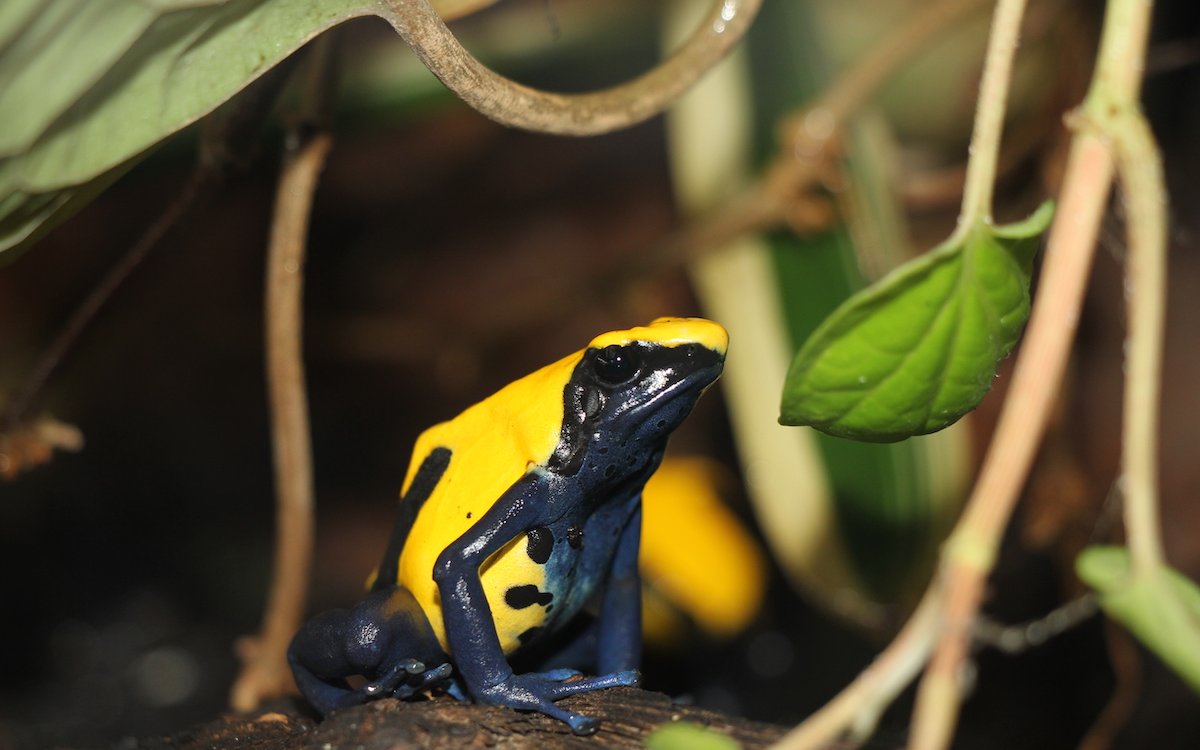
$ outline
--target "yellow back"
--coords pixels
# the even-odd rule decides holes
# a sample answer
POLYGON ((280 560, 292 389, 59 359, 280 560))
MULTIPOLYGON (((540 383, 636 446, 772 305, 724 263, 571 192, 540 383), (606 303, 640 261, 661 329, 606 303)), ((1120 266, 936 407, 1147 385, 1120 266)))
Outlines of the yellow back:
MULTIPOLYGON (((436 447, 448 447, 452 453, 449 467, 420 512, 400 558, 397 582, 409 589, 424 610, 443 648, 448 650, 442 620, 441 601, 431 574, 439 554, 481 518, 504 492, 531 469, 545 464, 559 441, 563 414, 563 391, 581 355, 577 352, 514 382, 450 420, 430 428, 418 438, 404 487, 406 493, 423 458, 436 447)), ((509 546, 494 556, 481 576, 488 601, 497 601, 510 581, 521 580, 538 585, 544 581, 544 572, 526 554, 508 555, 509 546)), ((540 623, 540 608, 531 608, 519 613, 531 617, 530 623, 496 623, 506 653, 516 648, 516 635, 540 623)), ((516 540, 524 554, 524 536, 516 540)), ((497 616, 509 609, 494 606, 497 616)))

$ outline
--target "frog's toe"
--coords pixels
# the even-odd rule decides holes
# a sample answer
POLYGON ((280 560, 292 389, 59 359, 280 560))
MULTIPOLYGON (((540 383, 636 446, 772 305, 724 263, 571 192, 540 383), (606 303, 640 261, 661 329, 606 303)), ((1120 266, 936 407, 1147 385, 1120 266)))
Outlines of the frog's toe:
MULTIPOLYGON (((534 689, 524 696, 525 700, 533 698, 535 702, 516 707, 535 710, 547 716, 561 721, 567 724, 575 735, 584 736, 594 734, 600 726, 600 720, 567 710, 556 705, 552 702, 563 695, 552 694, 553 691, 534 689), (542 692, 541 701, 533 697, 542 692)), ((543 683, 545 687, 554 683, 543 683)))
POLYGON ((359 694, 361 702, 389 695, 400 697, 407 697, 407 695, 399 695, 406 687, 416 668, 416 675, 424 669, 423 665, 415 659, 405 659, 394 664, 374 680, 363 685, 355 692, 359 694))
POLYGON ((426 670, 425 665, 420 661, 413 658, 402 661, 401 666, 408 675, 416 675, 423 674, 426 670))
POLYGON ((600 676, 588 677, 567 681, 547 682, 547 691, 551 700, 556 700, 571 695, 620 686, 635 686, 640 684, 641 673, 637 670, 629 670, 600 676))
POLYGON ((597 719, 579 714, 563 711, 561 716, 555 716, 569 725, 572 731, 575 735, 584 736, 593 734, 599 729, 600 723, 597 719))
POLYGON ((420 671, 414 671, 411 666, 405 671, 408 678, 395 687, 392 692, 392 696, 401 699, 408 698, 420 691, 428 688, 437 686, 450 678, 454 669, 449 662, 430 669, 425 669, 423 664, 415 662, 422 667, 420 671))
POLYGON ((540 672, 528 673, 528 676, 549 681, 562 681, 582 675, 580 671, 568 668, 560 668, 540 672))
POLYGON ((429 688, 438 686, 450 680, 453 673, 453 668, 452 664, 447 662, 433 668, 426 670, 410 682, 413 684, 413 692, 429 688))
POLYGON ((423 682, 426 684, 437 682, 450 678, 453 672, 453 665, 448 662, 425 672, 423 676, 423 682))

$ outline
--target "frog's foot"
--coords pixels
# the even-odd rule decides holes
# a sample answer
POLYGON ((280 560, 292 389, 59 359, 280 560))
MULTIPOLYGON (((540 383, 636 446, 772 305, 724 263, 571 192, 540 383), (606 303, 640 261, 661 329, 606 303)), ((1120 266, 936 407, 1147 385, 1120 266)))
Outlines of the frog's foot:
POLYGON ((583 675, 579 670, 568 668, 559 668, 544 671, 527 673, 524 674, 525 677, 536 678, 548 681, 562 682, 571 678, 583 675))
POLYGON ((454 669, 450 663, 445 663, 430 669, 425 669, 423 664, 416 662, 407 670, 409 676, 392 691, 393 697, 402 699, 407 698, 422 690, 440 685, 450 679, 454 669))
POLYGON ((427 670, 421 661, 412 658, 399 661, 376 679, 346 693, 338 699, 336 706, 340 708, 356 705, 387 696, 391 696, 402 699, 409 697, 420 690, 438 682, 447 679, 452 671, 452 666, 448 663, 427 670))
POLYGON ((411 658, 402 660, 393 665, 384 673, 374 680, 363 685, 354 691, 359 702, 363 702, 395 693, 399 689, 403 689, 412 676, 422 674, 424 670, 423 662, 411 658))
POLYGON ((635 686, 640 683, 640 671, 630 670, 601 676, 563 681, 579 674, 573 670, 559 669, 541 673, 513 675, 499 684, 481 691, 479 699, 490 704, 526 710, 534 710, 567 723, 576 735, 586 735, 594 733, 599 728, 599 721, 558 707, 554 702, 568 696, 618 686, 635 686))

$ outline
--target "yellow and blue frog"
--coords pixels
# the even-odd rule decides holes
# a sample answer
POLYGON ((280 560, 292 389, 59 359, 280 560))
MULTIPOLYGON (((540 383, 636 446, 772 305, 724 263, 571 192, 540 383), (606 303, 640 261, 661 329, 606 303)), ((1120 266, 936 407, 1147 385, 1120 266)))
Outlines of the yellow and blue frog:
POLYGON ((402 698, 436 686, 462 699, 537 711, 565 721, 577 735, 596 731, 597 721, 554 705, 563 696, 640 682, 641 596, 638 562, 642 515, 641 490, 660 463, 669 435, 689 414, 700 395, 721 373, 729 337, 719 324, 696 318, 660 318, 647 326, 601 334, 581 350, 516 381, 451 420, 428 429, 416 442, 392 536, 366 599, 353 609, 328 611, 307 622, 293 639, 288 656, 301 693, 322 713, 387 695, 402 698), (573 652, 587 651, 598 676, 585 677, 566 667, 515 675, 508 658, 569 624, 586 606, 598 606, 596 621, 578 637, 573 652), (353 689, 345 678, 358 675, 369 680, 353 689))

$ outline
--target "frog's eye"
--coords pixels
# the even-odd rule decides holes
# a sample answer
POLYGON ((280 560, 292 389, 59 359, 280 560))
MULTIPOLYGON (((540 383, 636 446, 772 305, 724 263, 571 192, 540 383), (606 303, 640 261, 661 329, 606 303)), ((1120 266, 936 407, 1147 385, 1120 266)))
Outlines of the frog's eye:
POLYGON ((598 379, 607 385, 614 386, 628 382, 637 374, 639 367, 639 359, 637 351, 633 347, 614 345, 610 345, 597 352, 595 360, 595 371, 598 379))

